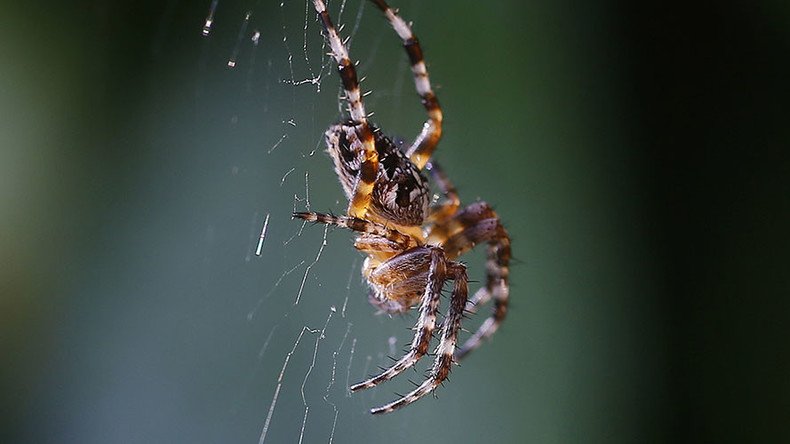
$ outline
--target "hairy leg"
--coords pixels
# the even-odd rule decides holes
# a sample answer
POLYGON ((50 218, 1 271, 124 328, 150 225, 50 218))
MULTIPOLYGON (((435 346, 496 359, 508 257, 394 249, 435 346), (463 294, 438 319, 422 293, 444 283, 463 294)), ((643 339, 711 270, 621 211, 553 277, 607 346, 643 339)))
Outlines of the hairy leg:
POLYGON ((354 217, 332 215, 314 212, 294 212, 291 217, 305 220, 310 222, 334 225, 357 232, 371 235, 388 240, 403 250, 407 249, 413 242, 411 237, 393 229, 388 228, 378 223, 354 217))
POLYGON ((436 232, 447 238, 442 243, 448 257, 455 258, 470 250, 479 243, 487 242, 486 283, 467 304, 467 311, 474 312, 491 298, 494 302, 491 314, 478 329, 456 352, 456 357, 460 359, 480 345, 483 341, 493 335, 506 317, 509 301, 509 264, 511 256, 510 238, 493 209, 484 202, 477 202, 468 206, 459 212, 446 225, 436 227, 436 232))
POLYGON ((402 41, 410 61, 416 89, 428 116, 422 130, 406 153, 417 168, 422 169, 429 160, 441 137, 443 116, 442 111, 437 98, 431 87, 427 70, 422 50, 418 40, 407 23, 383 0, 371 0, 384 14, 402 41))
MULTIPOLYGON (((442 291, 446 278, 446 259, 440 247, 423 247, 405 252, 402 256, 393 258, 390 262, 414 263, 416 269, 425 259, 427 255, 430 259, 430 267, 428 271, 424 292, 420 305, 420 314, 415 329, 415 335, 409 350, 405 355, 381 373, 355 385, 351 386, 350 390, 355 391, 373 387, 396 376, 412 366, 427 353, 430 342, 436 323, 436 317, 442 291)), ((389 274, 400 274, 395 270, 390 269, 389 263, 385 262, 378 267, 376 272, 384 277, 389 274)), ((397 301, 381 300, 382 305, 388 302, 399 304, 397 301)), ((418 275, 409 279, 421 280, 425 278, 418 275)), ((376 281, 376 276, 371 278, 376 281)))
POLYGON ((374 135, 368 122, 355 67, 349 56, 348 52, 330 18, 323 0, 313 0, 314 6, 331 48, 333 57, 338 65, 338 70, 349 106, 349 112, 359 138, 364 147, 364 160, 361 165, 360 171, 348 209, 348 215, 354 217, 364 217, 370 204, 371 197, 378 170, 378 155, 375 148, 374 135))
POLYGON ((468 287, 468 281, 465 266, 451 261, 448 265, 448 272, 454 281, 454 286, 447 315, 443 324, 440 342, 436 350, 436 357, 429 378, 412 391, 401 398, 385 405, 371 410, 372 414, 388 413, 412 403, 436 389, 449 375, 452 365, 455 360, 454 353, 464 309, 467 301, 468 287))
POLYGON ((448 219, 455 215, 460 205, 460 199, 457 190, 443 170, 436 161, 432 161, 426 164, 425 169, 428 170, 433 180, 441 192, 444 196, 445 200, 431 209, 431 213, 429 217, 429 221, 440 225, 446 223, 448 219))

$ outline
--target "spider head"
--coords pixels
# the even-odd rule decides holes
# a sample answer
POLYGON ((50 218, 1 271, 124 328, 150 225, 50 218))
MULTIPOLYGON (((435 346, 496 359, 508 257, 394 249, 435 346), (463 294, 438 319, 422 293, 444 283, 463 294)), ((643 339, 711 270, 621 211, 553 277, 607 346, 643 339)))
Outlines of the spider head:
MULTIPOLYGON (((421 226, 426 218, 430 201, 430 190, 427 179, 398 147, 378 129, 374 127, 373 131, 379 164, 368 213, 370 219, 386 224, 402 226, 421 226)), ((329 127, 325 134, 327 150, 334 163, 335 169, 347 198, 352 199, 364 157, 364 148, 354 125, 349 121, 329 127)))

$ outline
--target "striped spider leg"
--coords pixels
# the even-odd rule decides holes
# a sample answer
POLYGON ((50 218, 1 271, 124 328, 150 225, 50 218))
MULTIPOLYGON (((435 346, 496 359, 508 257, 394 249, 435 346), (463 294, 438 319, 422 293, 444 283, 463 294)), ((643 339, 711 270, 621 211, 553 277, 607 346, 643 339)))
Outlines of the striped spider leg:
POLYGON ((398 375, 418 362, 428 351, 434 330, 442 291, 447 280, 453 280, 454 284, 447 315, 441 327, 441 336, 430 376, 411 392, 392 402, 370 410, 374 414, 388 413, 412 403, 431 392, 446 379, 450 372, 456 348, 458 334, 468 295, 468 282, 465 265, 448 260, 443 247, 423 245, 412 246, 412 238, 373 222, 355 218, 308 212, 293 213, 295 218, 347 228, 360 233, 354 246, 369 255, 363 267, 363 273, 371 287, 370 296, 371 303, 381 310, 390 313, 403 313, 419 302, 419 316, 410 350, 390 367, 380 374, 350 387, 352 391, 373 387, 398 375))
POLYGON ((421 132, 406 151, 411 160, 419 169, 423 169, 429 160, 441 137, 443 116, 438 100, 431 87, 422 49, 417 38, 412 32, 410 26, 383 0, 371 0, 375 5, 382 11, 402 41, 410 61, 416 89, 428 116, 421 132))
POLYGON ((450 260, 462 255, 481 243, 487 243, 486 282, 467 303, 466 309, 467 313, 476 313, 480 307, 493 298, 493 308, 491 314, 478 329, 454 354, 458 361, 481 345, 482 341, 491 337, 497 330, 506 317, 509 301, 509 264, 511 257, 510 237, 500 221, 498 216, 488 204, 480 200, 467 206, 453 215, 450 219, 443 223, 438 223, 432 226, 428 236, 428 243, 435 243, 441 245, 450 260))

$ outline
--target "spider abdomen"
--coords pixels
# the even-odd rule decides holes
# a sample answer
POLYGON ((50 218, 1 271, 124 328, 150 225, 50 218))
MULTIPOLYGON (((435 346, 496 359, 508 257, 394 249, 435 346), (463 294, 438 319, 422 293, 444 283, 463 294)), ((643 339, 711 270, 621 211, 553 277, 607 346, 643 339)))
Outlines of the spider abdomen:
MULTIPOLYGON (((373 213, 373 219, 400 226, 422 226, 426 217, 430 201, 430 190, 427 179, 398 147, 378 129, 374 127, 373 131, 378 160, 378 169, 372 193, 369 211, 373 213)), ((347 122, 333 125, 325 133, 327 150, 334 163, 335 169, 347 198, 352 199, 364 159, 364 147, 353 123, 347 122)))

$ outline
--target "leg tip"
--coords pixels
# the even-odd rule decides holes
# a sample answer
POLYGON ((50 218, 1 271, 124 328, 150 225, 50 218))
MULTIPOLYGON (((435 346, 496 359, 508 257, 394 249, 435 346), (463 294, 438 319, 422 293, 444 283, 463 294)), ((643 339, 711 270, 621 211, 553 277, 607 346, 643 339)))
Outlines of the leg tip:
POLYGON ((293 212, 292 215, 292 219, 300 219, 308 221, 316 222, 317 218, 315 214, 307 212, 293 212))
POLYGON ((349 390, 352 392, 356 392, 363 389, 367 388, 367 385, 363 383, 358 383, 349 387, 349 390))
POLYGON ((379 407, 377 408, 373 408, 369 410, 370 414, 375 415, 377 415, 390 412, 391 410, 385 407, 379 407))

